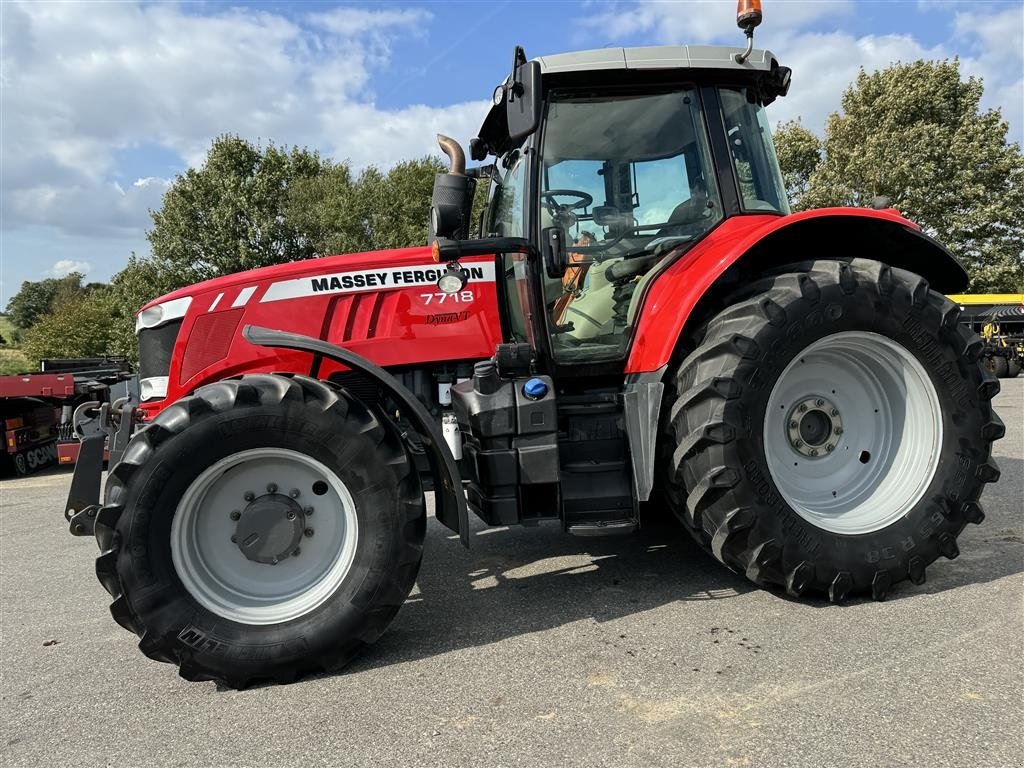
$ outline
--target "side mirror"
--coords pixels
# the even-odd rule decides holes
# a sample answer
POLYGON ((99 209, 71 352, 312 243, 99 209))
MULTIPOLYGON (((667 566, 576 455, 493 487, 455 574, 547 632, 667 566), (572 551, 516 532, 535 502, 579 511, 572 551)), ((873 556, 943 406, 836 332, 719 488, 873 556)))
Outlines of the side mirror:
POLYGON ((539 126, 541 114, 541 73, 539 61, 527 61, 522 47, 516 46, 512 74, 504 92, 509 137, 511 141, 516 142, 533 133, 539 126))
POLYGON ((542 248, 543 258, 547 274, 551 279, 559 279, 563 277, 568 265, 568 254, 565 243, 565 231, 559 227, 549 227, 542 230, 541 235, 543 244, 542 248))

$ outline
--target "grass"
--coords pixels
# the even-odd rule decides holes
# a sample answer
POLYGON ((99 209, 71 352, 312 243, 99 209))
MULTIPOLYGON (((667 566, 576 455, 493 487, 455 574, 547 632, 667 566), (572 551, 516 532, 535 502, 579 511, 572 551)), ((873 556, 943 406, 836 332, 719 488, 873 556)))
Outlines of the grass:
POLYGON ((6 314, 0 314, 0 335, 6 340, 7 344, 11 344, 12 342, 15 327, 6 314))
POLYGON ((0 348, 0 375, 10 375, 29 372, 33 369, 28 360, 20 350, 7 348, 0 348))
POLYGON ((9 375, 30 372, 33 368, 19 348, 9 346, 13 339, 15 327, 6 315, 0 313, 0 334, 6 343, 4 346, 0 346, 0 375, 9 375))

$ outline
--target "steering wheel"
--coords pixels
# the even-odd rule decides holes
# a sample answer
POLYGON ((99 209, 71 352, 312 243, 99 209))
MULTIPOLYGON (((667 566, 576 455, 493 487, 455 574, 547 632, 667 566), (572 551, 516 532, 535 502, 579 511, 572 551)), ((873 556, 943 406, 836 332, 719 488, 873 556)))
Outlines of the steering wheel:
POLYGON ((583 210, 593 204, 593 196, 583 191, 564 189, 554 189, 541 192, 541 199, 548 211, 554 216, 576 210, 583 210), (573 202, 562 204, 557 201, 556 197, 570 197, 577 198, 573 202))

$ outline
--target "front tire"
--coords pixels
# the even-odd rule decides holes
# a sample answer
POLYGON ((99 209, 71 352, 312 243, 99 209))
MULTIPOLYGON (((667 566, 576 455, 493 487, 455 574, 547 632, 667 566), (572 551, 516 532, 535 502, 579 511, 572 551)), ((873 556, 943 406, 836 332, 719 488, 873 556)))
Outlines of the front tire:
POLYGON ((990 445, 1005 432, 990 403, 999 385, 979 364, 981 341, 958 322, 959 309, 916 275, 870 260, 809 262, 785 267, 785 273, 756 282, 708 324, 705 337, 679 367, 669 425, 674 444, 666 480, 677 514, 696 540, 720 561, 760 585, 784 587, 791 595, 827 594, 834 602, 865 592, 880 600, 901 580, 923 583, 926 569, 938 556, 957 557, 956 538, 967 523, 984 519, 978 500, 984 484, 999 478, 990 445))
POLYGON ((177 664, 186 680, 217 680, 234 688, 260 681, 289 682, 305 674, 339 669, 383 632, 411 590, 421 561, 425 524, 422 488, 396 429, 386 419, 338 387, 302 376, 252 375, 207 386, 167 408, 130 442, 122 460, 110 473, 95 532, 102 552, 95 567, 100 581, 114 598, 110 611, 117 622, 140 637, 139 647, 149 658, 177 664))
POLYGON ((1008 378, 1010 365, 1008 359, 1001 355, 996 354, 986 357, 985 362, 985 368, 993 375, 998 378, 1008 378))

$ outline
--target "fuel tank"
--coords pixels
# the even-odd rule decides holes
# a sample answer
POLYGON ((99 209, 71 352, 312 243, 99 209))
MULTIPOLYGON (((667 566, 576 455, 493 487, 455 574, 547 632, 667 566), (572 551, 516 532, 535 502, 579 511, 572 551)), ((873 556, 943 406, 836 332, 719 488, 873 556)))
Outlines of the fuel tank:
MULTIPOLYGON (((185 287, 152 301, 140 310, 137 322, 140 356, 140 385, 143 409, 152 414, 202 385, 241 373, 266 372, 310 373, 314 366, 312 354, 255 347, 242 338, 241 329, 249 324, 302 334, 346 347, 382 367, 391 368, 488 358, 502 339, 496 288, 496 259, 492 256, 467 259, 460 263, 469 274, 464 289, 455 293, 442 293, 436 284, 446 265, 434 263, 428 246, 318 258, 241 272, 185 287)), ((339 367, 326 361, 315 374, 324 379, 339 367)))

